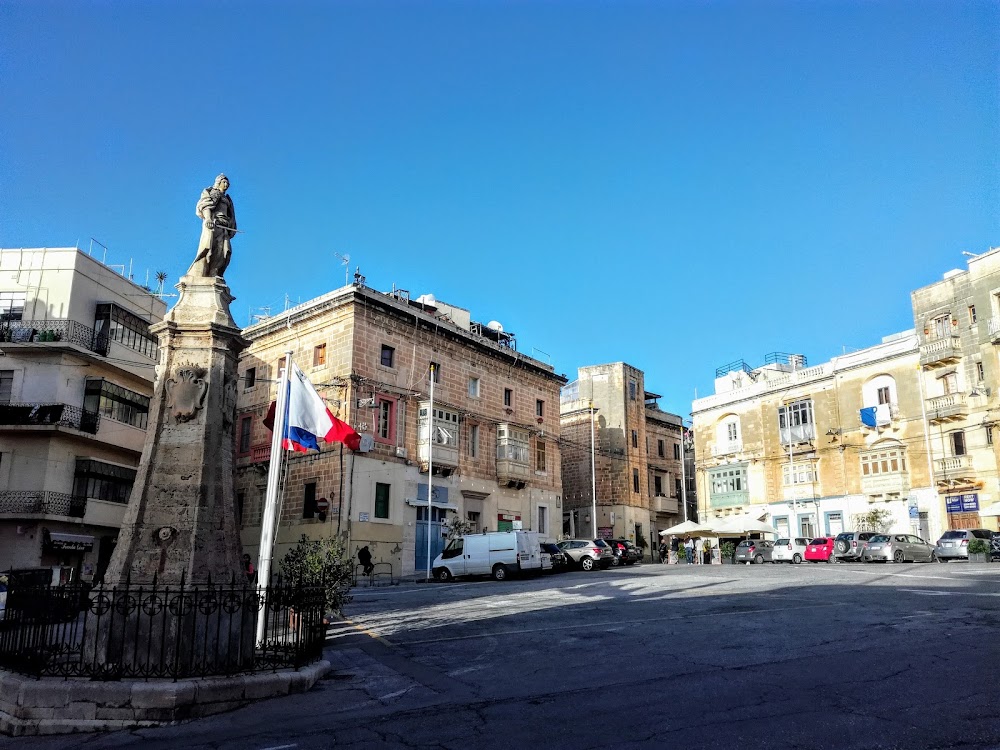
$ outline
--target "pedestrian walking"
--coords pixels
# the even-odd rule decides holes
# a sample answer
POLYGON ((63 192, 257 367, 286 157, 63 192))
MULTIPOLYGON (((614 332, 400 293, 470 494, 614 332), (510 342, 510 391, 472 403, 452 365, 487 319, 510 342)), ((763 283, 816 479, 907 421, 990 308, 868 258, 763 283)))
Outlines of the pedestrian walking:
POLYGON ((693 564, 694 558, 694 541, 689 535, 685 537, 684 543, 684 547, 686 562, 688 564, 693 564))
POLYGON ((659 561, 662 565, 668 558, 669 548, 665 540, 661 539, 659 546, 659 561))
POLYGON ((256 574, 255 568, 250 555, 245 553, 242 557, 243 566, 246 577, 251 583, 254 579, 256 574))
POLYGON ((676 536, 671 535, 670 550, 671 562, 678 565, 679 559, 680 539, 676 536))

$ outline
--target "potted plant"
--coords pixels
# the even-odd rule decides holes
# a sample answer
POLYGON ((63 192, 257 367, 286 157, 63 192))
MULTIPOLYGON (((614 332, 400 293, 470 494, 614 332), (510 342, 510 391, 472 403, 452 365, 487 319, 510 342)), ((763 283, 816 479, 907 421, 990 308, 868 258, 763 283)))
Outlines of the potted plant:
POLYGON ((720 544, 721 558, 723 564, 732 564, 736 549, 736 544, 731 541, 727 541, 720 544))
POLYGON ((990 562, 989 546, 985 540, 977 538, 971 541, 968 546, 969 558, 969 562, 990 562))

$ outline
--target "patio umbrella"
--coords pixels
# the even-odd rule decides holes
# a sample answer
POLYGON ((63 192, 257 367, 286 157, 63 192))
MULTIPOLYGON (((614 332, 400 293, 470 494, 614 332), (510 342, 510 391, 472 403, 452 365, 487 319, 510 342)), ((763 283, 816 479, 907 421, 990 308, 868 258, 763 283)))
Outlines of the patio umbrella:
POLYGON ((695 522, 689 520, 659 532, 660 536, 671 534, 676 535, 690 534, 696 536, 715 536, 711 528, 707 526, 703 526, 695 522))
POLYGON ((778 531, 768 524, 749 517, 732 517, 721 521, 712 525, 713 530, 718 534, 723 535, 727 534, 738 535, 749 533, 756 533, 777 535, 778 531))

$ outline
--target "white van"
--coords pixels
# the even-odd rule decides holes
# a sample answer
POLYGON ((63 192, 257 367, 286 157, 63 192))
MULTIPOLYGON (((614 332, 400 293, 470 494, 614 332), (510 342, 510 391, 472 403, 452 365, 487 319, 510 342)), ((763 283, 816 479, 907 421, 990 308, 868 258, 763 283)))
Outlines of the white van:
POLYGON ((442 552, 435 559, 432 566, 433 575, 443 582, 462 575, 490 575, 497 580, 504 580, 509 573, 526 572, 540 572, 542 564, 538 532, 524 531, 490 532, 473 535, 467 535, 451 540, 442 552))

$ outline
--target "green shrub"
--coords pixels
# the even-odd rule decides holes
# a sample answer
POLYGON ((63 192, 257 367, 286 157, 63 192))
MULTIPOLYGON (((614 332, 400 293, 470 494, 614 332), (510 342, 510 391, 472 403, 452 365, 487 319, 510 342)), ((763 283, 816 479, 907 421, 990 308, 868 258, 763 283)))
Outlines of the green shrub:
POLYGON ((280 562, 280 568, 286 584, 311 586, 322 585, 324 589, 325 611, 340 614, 343 606, 351 601, 350 590, 352 575, 352 558, 346 556, 340 542, 335 539, 310 540, 303 534, 295 547, 290 550, 280 562))
POLYGON ((736 548, 736 543, 729 541, 727 541, 720 544, 721 558, 732 560, 735 554, 736 548))
POLYGON ((968 543, 968 552, 971 554, 984 554, 989 552, 989 547, 985 540, 977 538, 968 543))

